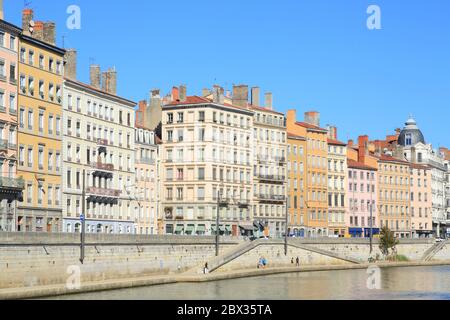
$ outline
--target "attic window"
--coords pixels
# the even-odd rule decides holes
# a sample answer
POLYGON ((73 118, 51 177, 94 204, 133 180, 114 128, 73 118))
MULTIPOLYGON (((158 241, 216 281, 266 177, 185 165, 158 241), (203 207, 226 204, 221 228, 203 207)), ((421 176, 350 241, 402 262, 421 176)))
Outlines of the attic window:
POLYGON ((412 144, 412 135, 410 134, 406 134, 406 146, 411 146, 412 144))

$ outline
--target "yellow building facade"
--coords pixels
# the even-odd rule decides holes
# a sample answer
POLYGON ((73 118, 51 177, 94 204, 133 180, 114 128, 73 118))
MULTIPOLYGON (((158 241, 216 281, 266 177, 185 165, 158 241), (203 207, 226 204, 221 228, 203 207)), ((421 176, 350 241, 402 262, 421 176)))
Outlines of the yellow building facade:
POLYGON ((62 228, 61 191, 62 127, 62 94, 63 82, 64 50, 31 37, 23 35, 21 39, 19 54, 18 122, 19 126, 18 141, 18 156, 19 160, 18 175, 23 177, 25 181, 24 202, 18 206, 18 231, 37 232, 59 232, 62 228))
POLYGON ((328 180, 328 146, 327 142, 328 138, 328 131, 320 127, 320 114, 317 112, 305 112, 305 122, 297 122, 296 117, 296 110, 288 110, 287 129, 291 135, 297 135, 306 139, 306 156, 305 169, 306 173, 305 188, 307 191, 307 196, 305 199, 305 205, 307 209, 306 220, 307 230, 306 237, 328 237, 328 190, 327 186, 328 180))

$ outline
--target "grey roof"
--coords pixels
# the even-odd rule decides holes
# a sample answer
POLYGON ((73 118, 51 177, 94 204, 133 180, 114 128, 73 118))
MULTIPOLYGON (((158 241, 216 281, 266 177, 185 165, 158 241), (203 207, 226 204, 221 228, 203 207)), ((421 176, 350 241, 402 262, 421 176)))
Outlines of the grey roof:
POLYGON ((403 130, 402 130, 398 139, 398 144, 402 146, 413 146, 419 143, 421 143, 426 144, 425 139, 415 120, 411 117, 410 117, 405 124, 405 126, 403 130), (411 135, 411 144, 407 144, 407 136, 411 135))

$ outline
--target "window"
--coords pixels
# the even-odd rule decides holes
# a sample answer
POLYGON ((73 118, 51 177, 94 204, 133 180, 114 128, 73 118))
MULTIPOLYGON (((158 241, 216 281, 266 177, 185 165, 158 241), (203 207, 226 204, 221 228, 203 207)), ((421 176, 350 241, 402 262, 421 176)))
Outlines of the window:
POLYGON ((34 63, 34 53, 31 49, 29 52, 29 63, 32 67, 34 63))
POLYGON ((16 38, 14 36, 10 36, 10 49, 14 51, 16 50, 15 47, 15 42, 16 38))
POLYGON ((28 128, 29 130, 33 130, 33 124, 34 120, 33 115, 33 110, 29 110, 28 113, 28 128))
POLYGON ((27 157, 28 163, 28 167, 30 167, 30 169, 33 165, 33 149, 34 148, 30 147, 28 149, 28 159, 27 157))
POLYGON ((25 126, 24 122, 25 110, 22 108, 21 107, 19 114, 19 126, 22 128, 26 127, 25 126))
POLYGON ((44 113, 43 111, 39 111, 39 132, 42 133, 43 133, 44 129, 44 113))
POLYGON ((16 77, 16 66, 15 64, 11 64, 10 67, 10 74, 9 72, 10 82, 13 82, 11 83, 15 84, 17 80, 16 77))
POLYGON ((4 32, 0 32, 0 46, 4 47, 5 45, 5 36, 4 32))
MULTIPOLYGON (((204 122, 205 120, 205 113, 204 111, 200 111, 199 114, 199 122, 204 122)), ((214 113, 214 118, 216 115, 216 113, 214 113)), ((216 122, 215 120, 214 122, 216 122)))
POLYGON ((25 63, 26 51, 26 49, 25 48, 21 48, 20 53, 20 61, 23 63, 25 63))
POLYGON ((43 170, 44 168, 44 148, 43 146, 39 146, 38 155, 38 162, 39 170, 43 170))
POLYGON ((203 168, 199 168, 198 171, 198 180, 205 180, 205 169, 203 168))
POLYGON ((184 113, 180 112, 177 114, 177 123, 183 123, 184 121, 184 113))

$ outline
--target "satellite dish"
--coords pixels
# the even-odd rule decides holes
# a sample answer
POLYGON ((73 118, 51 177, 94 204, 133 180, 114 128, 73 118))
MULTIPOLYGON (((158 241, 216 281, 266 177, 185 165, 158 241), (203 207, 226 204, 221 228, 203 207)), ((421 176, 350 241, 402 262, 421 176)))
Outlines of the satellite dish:
POLYGON ((29 23, 30 28, 34 28, 35 27, 35 23, 32 19, 29 23))

